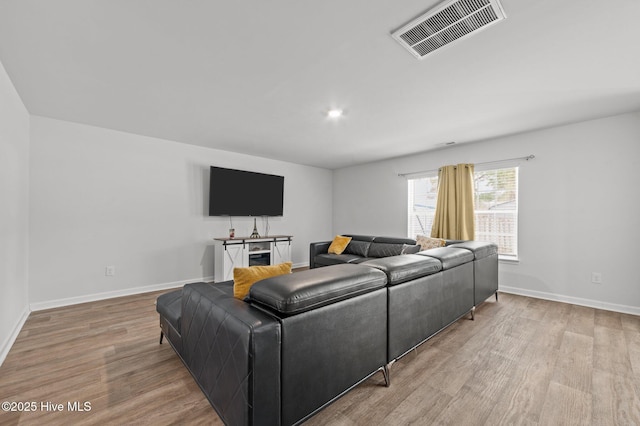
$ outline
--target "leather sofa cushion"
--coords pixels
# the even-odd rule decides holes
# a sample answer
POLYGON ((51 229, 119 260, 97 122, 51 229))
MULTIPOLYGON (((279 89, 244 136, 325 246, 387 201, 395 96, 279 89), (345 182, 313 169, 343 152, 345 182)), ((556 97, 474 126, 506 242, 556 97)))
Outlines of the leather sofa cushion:
POLYGON ((347 236, 353 238, 351 239, 357 241, 372 242, 376 238, 375 236, 361 235, 343 234, 341 235, 347 236))
POLYGON ((367 257, 368 255, 369 248, 371 244, 370 242, 361 241, 352 239, 344 251, 344 254, 351 254, 363 257, 367 257))
POLYGON ((487 257, 498 253, 498 247, 495 243, 475 241, 464 241, 466 242, 452 244, 448 247, 457 248, 461 248, 469 250, 473 252, 476 259, 482 259, 487 257))
POLYGON ((266 279, 254 284, 250 291, 249 297, 251 303, 269 308, 279 313, 287 315, 296 314, 364 294, 386 286, 386 276, 382 271, 366 266, 351 264, 329 266, 324 268, 312 269, 266 279))
POLYGON ((316 264, 325 266, 332 265, 349 263, 358 262, 361 258, 360 256, 352 254, 344 254, 339 255, 324 253, 325 254, 320 254, 315 257, 315 262, 316 264))
POLYGON ((387 276, 388 286, 392 286, 421 277, 437 273, 442 269, 442 264, 438 259, 411 254, 374 259, 361 264, 364 265, 374 267, 384 272, 387 276))
POLYGON ((407 244, 412 245, 416 244, 416 241, 412 239, 405 238, 387 237, 375 237, 373 241, 373 242, 377 243, 388 244, 407 244))
POLYGON ((161 295, 157 298, 156 307, 157 312, 169 322, 176 330, 180 331, 182 294, 182 289, 178 289, 161 295))
POLYGON ((404 243, 399 243, 395 244, 389 243, 378 243, 374 241, 370 246, 368 256, 370 257, 379 258, 400 255, 404 247, 404 243))
POLYGON ((359 264, 365 262, 369 260, 373 260, 378 258, 364 257, 360 257, 349 263, 355 264, 359 264))
POLYGON ((216 283, 210 283, 210 286, 214 288, 220 295, 219 297, 226 296, 233 297, 233 293, 234 281, 232 280, 227 280, 229 281, 225 281, 216 283))
POLYGON ((443 247, 439 248, 435 248, 423 251, 422 251, 416 255, 433 257, 439 260, 442 264, 442 269, 445 270, 453 268, 462 264, 470 262, 474 260, 474 256, 472 252, 468 250, 460 248, 443 247))
POLYGON ((407 244, 403 244, 402 254, 413 254, 417 253, 421 250, 421 246, 418 244, 413 245, 407 244))

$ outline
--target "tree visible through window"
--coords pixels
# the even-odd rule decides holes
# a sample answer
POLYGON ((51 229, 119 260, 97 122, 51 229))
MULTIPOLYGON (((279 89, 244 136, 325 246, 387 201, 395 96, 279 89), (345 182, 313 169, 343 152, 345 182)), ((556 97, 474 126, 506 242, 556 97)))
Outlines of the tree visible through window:
MULTIPOLYGON (((476 170, 474 174, 475 208, 475 240, 480 241, 495 242, 499 248, 499 254, 504 257, 517 257, 518 241, 517 237, 518 199, 518 167, 509 167, 489 170, 476 170)), ((437 197, 437 176, 433 176, 408 180, 409 197, 408 214, 408 237, 415 238, 417 234, 430 235, 434 216, 437 197)))

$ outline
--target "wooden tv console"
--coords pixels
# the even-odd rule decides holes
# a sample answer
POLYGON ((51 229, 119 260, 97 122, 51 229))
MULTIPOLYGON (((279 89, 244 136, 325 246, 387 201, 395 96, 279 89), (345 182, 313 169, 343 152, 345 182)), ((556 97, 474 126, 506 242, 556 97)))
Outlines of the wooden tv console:
POLYGON ((285 262, 291 261, 291 243, 293 236, 289 235, 274 235, 257 238, 243 237, 236 237, 232 238, 226 237, 214 238, 215 244, 214 277, 214 282, 220 282, 229 280, 233 280, 233 268, 238 267, 244 267, 258 265, 273 265, 285 262))

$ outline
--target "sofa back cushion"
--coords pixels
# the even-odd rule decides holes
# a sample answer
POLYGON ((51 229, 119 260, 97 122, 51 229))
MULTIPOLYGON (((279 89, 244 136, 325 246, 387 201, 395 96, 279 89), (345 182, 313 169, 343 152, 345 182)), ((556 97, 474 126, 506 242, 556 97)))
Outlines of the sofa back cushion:
POLYGON ((415 254, 421 251, 421 246, 418 244, 410 245, 412 244, 404 244, 403 247, 401 254, 415 254))
POLYGON ((442 270, 442 264, 438 259, 412 254, 389 257, 369 260, 361 264, 379 269, 387 275, 387 285, 392 286, 429 275, 435 274, 442 270))
POLYGON ((343 234, 341 235, 347 236, 352 238, 352 240, 368 242, 372 242, 376 238, 375 236, 363 235, 343 234))
POLYGON ((442 269, 445 270, 451 269, 463 264, 471 262, 474 260, 474 254, 469 250, 461 248, 441 247, 422 251, 416 255, 419 255, 431 257, 439 260, 442 264, 442 269))
POLYGON ((385 273, 374 268, 360 265, 342 264, 301 271, 292 274, 282 275, 260 281, 251 288, 249 297, 251 303, 264 307, 283 315, 290 315, 297 314, 341 301, 385 287, 387 280, 385 273))
POLYGON ((457 243, 447 246, 453 248, 461 248, 469 250, 473 252, 476 259, 481 259, 485 258, 489 256, 498 254, 498 248, 497 244, 489 242, 469 241, 461 243, 457 243))
POLYGON ((401 243, 396 244, 386 243, 379 243, 374 241, 369 248, 368 257, 373 258, 378 258, 385 257, 394 256, 402 254, 403 249, 405 244, 401 243))
POLYGON ((416 241, 412 239, 407 238, 389 237, 375 237, 374 242, 378 243, 397 244, 407 244, 411 245, 416 244, 416 241))
POLYGON ((394 256, 404 254, 413 253, 413 249, 406 246, 412 246, 416 244, 415 240, 407 238, 387 237, 375 237, 369 249, 368 256, 370 258, 376 258, 394 256))
POLYGON ((346 254, 350 254, 359 256, 364 257, 368 257, 369 248, 372 242, 361 241, 352 239, 347 246, 344 252, 346 254))

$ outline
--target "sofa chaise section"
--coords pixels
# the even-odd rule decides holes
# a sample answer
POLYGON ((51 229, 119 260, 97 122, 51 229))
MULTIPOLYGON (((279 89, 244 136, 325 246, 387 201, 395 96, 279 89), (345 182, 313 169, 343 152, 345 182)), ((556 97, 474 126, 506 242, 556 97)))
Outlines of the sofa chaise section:
POLYGON ((209 401, 224 422, 230 425, 280 425, 280 380, 281 368, 280 349, 282 334, 280 323, 273 317, 233 297, 233 281, 214 284, 199 283, 185 285, 182 291, 182 350, 179 355, 209 401))
POLYGON ((337 265, 330 267, 287 274, 265 279, 254 284, 245 300, 233 298, 233 282, 187 284, 184 288, 159 297, 157 304, 162 330, 222 420, 228 425, 290 425, 300 423, 365 379, 380 370, 386 374, 387 303, 385 274, 374 268, 358 265, 337 265), (179 333, 165 334, 167 323, 178 329, 179 333), (175 298, 178 294, 181 300, 180 312, 175 312, 175 298))

